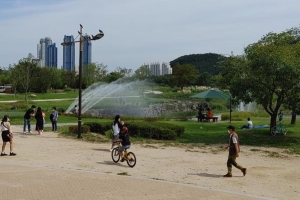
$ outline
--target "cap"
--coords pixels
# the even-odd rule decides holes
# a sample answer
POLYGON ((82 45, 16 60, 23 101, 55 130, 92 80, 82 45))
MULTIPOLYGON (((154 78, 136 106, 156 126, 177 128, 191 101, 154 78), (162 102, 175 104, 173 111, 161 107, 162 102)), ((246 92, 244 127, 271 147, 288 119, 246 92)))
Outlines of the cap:
POLYGON ((230 129, 235 130, 235 127, 232 125, 230 125, 226 128, 230 129))
POLYGON ((124 133, 127 133, 128 132, 128 128, 124 126, 122 129, 123 134, 124 133))

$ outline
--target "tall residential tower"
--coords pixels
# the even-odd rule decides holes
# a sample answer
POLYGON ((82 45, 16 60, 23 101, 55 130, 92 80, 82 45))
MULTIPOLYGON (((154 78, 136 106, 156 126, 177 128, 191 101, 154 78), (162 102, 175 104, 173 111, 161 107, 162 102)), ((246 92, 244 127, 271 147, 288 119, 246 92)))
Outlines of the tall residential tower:
POLYGON ((45 67, 47 62, 47 47, 52 44, 52 41, 50 37, 44 37, 46 38, 42 38, 41 37, 40 42, 37 46, 37 57, 40 61, 40 65, 41 67, 45 67))
POLYGON ((55 43, 52 44, 47 46, 46 55, 46 66, 48 67, 52 67, 57 68, 57 48, 55 43))
POLYGON ((83 50, 82 61, 82 65, 83 67, 91 63, 92 57, 92 44, 90 40, 88 40, 89 36, 88 35, 84 35, 86 36, 83 36, 83 50))
POLYGON ((63 46, 63 69, 69 71, 75 71, 75 48, 74 39, 73 35, 69 36, 66 36, 65 34, 63 42, 71 42, 71 44, 67 46, 63 46))

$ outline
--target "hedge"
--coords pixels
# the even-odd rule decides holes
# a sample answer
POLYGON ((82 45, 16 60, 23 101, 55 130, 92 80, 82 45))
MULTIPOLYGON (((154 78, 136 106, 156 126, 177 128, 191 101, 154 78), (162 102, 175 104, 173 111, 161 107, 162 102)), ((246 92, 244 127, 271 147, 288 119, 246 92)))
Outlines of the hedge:
MULTIPOLYGON (((152 139, 161 140, 174 140, 178 137, 182 135, 184 132, 184 127, 176 125, 159 122, 141 122, 143 121, 136 122, 132 122, 128 121, 127 123, 126 121, 126 126, 128 127, 130 136, 134 136, 152 139)), ((106 131, 111 130, 112 128, 112 123, 108 122, 105 123, 87 122, 83 125, 88 126, 91 132, 99 133, 104 135, 106 131)))

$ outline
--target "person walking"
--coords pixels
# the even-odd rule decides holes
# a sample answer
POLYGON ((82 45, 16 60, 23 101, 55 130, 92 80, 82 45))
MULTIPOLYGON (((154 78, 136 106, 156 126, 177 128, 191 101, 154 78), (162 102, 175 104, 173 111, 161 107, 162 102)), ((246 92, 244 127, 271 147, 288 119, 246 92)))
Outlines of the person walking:
POLYGON ((10 124, 10 120, 8 115, 5 115, 2 120, 1 123, 2 138, 3 142, 2 147, 1 156, 6 156, 7 154, 5 152, 6 143, 9 142, 10 144, 10 156, 16 156, 17 154, 13 152, 13 135, 10 124))
POLYGON ((24 121, 23 132, 26 133, 26 125, 28 129, 29 134, 30 132, 31 134, 31 128, 30 121, 31 117, 35 116, 34 115, 36 106, 34 105, 32 105, 30 109, 27 110, 24 116, 24 121))
POLYGON ((57 130, 57 125, 58 113, 55 106, 54 108, 53 106, 52 111, 52 112, 50 116, 50 119, 52 123, 52 131, 56 132, 57 130))
POLYGON ((235 127, 231 125, 230 125, 226 128, 228 128, 228 132, 230 135, 229 145, 225 147, 225 148, 229 150, 229 154, 228 158, 227 163, 228 172, 222 177, 232 177, 232 165, 241 170, 244 176, 246 175, 247 171, 247 169, 236 163, 236 158, 239 157, 240 147, 239 149, 239 144, 238 135, 235 131, 235 127))
POLYGON ((44 119, 41 107, 39 107, 38 106, 37 111, 35 115, 36 123, 36 130, 37 130, 39 135, 41 135, 41 134, 43 131, 44 123, 44 119))

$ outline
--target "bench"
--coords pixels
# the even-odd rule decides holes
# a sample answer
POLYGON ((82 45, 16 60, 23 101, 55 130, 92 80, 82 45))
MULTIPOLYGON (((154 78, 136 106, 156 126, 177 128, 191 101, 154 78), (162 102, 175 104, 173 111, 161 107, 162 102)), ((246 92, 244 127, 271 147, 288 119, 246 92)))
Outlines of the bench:
POLYGON ((213 122, 218 122, 218 117, 206 118, 208 117, 202 117, 202 118, 198 116, 196 116, 198 120, 198 122, 210 122, 212 118, 213 122))

